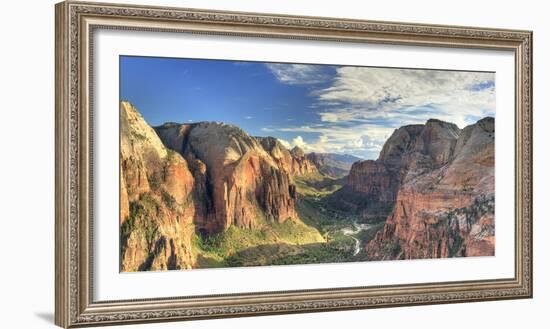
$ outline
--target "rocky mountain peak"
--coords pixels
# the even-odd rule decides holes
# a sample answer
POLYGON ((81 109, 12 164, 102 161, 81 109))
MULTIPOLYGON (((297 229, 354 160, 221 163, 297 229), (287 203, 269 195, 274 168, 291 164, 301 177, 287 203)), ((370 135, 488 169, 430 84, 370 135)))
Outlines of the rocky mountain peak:
POLYGON ((427 126, 430 125, 435 125, 439 126, 444 127, 455 130, 460 130, 456 124, 452 123, 437 119, 431 118, 432 119, 428 119, 425 125, 427 126))
POLYGON ((268 136, 269 137, 264 137, 256 136, 255 139, 259 141, 262 146, 267 152, 271 152, 277 149, 279 150, 283 148, 284 148, 280 142, 277 138, 268 136))
POLYGON ((119 107, 120 123, 120 214, 121 236, 121 258, 120 267, 122 271, 133 271, 147 269, 173 269, 190 268, 193 262, 190 247, 190 237, 193 232, 189 227, 194 215, 193 203, 188 201, 192 192, 193 178, 184 158, 178 154, 170 151, 166 148, 153 128, 149 126, 139 112, 128 102, 121 102, 119 107), (184 211, 176 211, 172 205, 189 202, 189 208, 184 211))
POLYGON ((135 147, 146 147, 151 152, 156 152, 159 157, 164 158, 167 154, 166 149, 156 133, 146 122, 139 112, 128 102, 124 101, 120 103, 119 109, 121 136, 121 153, 126 154, 130 154, 135 147))
POLYGON ((212 121, 178 125, 169 123, 155 128, 158 134, 167 146, 183 155, 189 162, 195 181, 194 189, 199 195, 200 202, 195 220, 198 229, 209 234, 226 230, 232 225, 242 228, 253 228, 263 219, 281 222, 296 216, 294 209, 294 187, 291 183, 290 176, 293 167, 286 168, 281 164, 292 163, 290 153, 274 138, 254 138, 237 126, 212 121))
POLYGON ((439 120, 431 119, 428 120, 417 141, 416 140, 415 150, 423 154, 428 156, 432 159, 435 166, 441 166, 448 162, 453 154, 453 150, 460 133, 460 129, 455 124, 446 122, 439 120))
POLYGON ((494 254, 494 118, 485 118, 460 130, 455 125, 436 120, 430 120, 425 126, 413 150, 405 156, 401 168, 401 179, 399 183, 394 208, 388 216, 384 228, 366 247, 367 254, 374 259, 406 259, 490 255, 494 254), (389 255, 384 250, 393 250, 389 255))
POLYGON ((292 155, 296 157, 297 158, 303 158, 305 157, 305 153, 302 148, 298 147, 300 146, 294 146, 291 151, 292 155))
POLYGON ((409 125, 396 129, 384 145, 378 160, 367 160, 354 163, 347 178, 346 183, 340 194, 348 194, 359 193, 371 201, 368 205, 362 204, 366 211, 380 203, 395 202, 400 188, 405 183, 415 181, 420 177, 428 172, 449 166, 453 163, 469 163, 473 161, 490 165, 493 160, 494 152, 492 148, 494 141, 494 118, 485 118, 461 130, 454 124, 432 118, 422 125, 409 125))
POLYGON ((361 159, 352 155, 346 154, 325 153, 321 153, 311 152, 306 155, 307 159, 308 159, 316 166, 318 171, 324 175, 329 176, 335 178, 340 178, 345 176, 349 173, 352 166, 355 162, 361 161, 361 159))
POLYGON ((166 123, 162 125, 154 128, 157 134, 160 138, 166 147, 175 151, 181 154, 183 154, 185 146, 187 142, 188 134, 191 128, 191 125, 184 124, 170 123, 166 123))
POLYGON ((425 127, 424 125, 409 125, 397 128, 385 143, 380 153, 378 160, 393 166, 397 166, 400 164, 402 155, 414 148, 418 137, 425 127))
POLYGON ((454 147, 461 131, 455 124, 435 119, 430 119, 423 125, 409 125, 396 129, 384 145, 378 160, 397 170, 400 167, 404 165, 403 160, 408 161, 406 156, 416 152, 429 157, 433 160, 433 165, 440 166, 449 161, 453 153, 454 147))
POLYGON ((476 124, 484 130, 490 133, 494 133, 495 128, 494 126, 495 122, 495 118, 493 117, 486 117, 477 121, 476 124))

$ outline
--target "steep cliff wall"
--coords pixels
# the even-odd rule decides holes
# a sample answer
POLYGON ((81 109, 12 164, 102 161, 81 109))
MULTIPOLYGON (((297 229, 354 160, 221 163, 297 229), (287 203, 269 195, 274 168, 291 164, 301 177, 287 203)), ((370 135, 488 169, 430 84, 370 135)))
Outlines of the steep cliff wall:
POLYGON ((295 197, 294 188, 290 181, 290 174, 315 169, 297 165, 294 156, 286 149, 279 149, 276 144, 269 154, 258 140, 250 136, 240 128, 230 125, 213 122, 204 122, 191 125, 180 125, 168 124, 156 128, 157 133, 167 146, 183 155, 190 162, 195 182, 195 198, 201 200, 195 216, 195 223, 199 229, 209 234, 225 230, 232 225, 243 228, 253 228, 266 221, 283 222, 288 219, 295 219, 294 202, 295 197))
POLYGON ((178 154, 165 148, 155 132, 143 119, 134 107, 125 101, 120 106, 120 228, 120 243, 121 251, 120 266, 122 271, 151 270, 190 268, 194 262, 191 250, 190 238, 193 231, 191 227, 194 215, 194 207, 175 207, 179 204, 193 203, 190 198, 193 184, 193 178, 186 161, 178 154))
POLYGON ((279 141, 279 140, 273 137, 255 137, 265 151, 270 155, 277 165, 280 168, 284 170, 292 176, 298 176, 317 172, 317 168, 314 163, 307 158, 306 155, 302 149, 296 146, 291 150, 286 149, 279 141))
POLYGON ((407 125, 395 130, 385 143, 377 160, 358 161, 354 163, 345 182, 345 186, 333 196, 334 204, 340 204, 345 207, 350 207, 360 212, 366 221, 375 221, 386 218, 395 206, 400 186, 404 183, 418 176, 431 171, 442 166, 450 160, 453 154, 460 130, 456 125, 438 120, 431 119, 424 125, 407 125))
POLYGON ((485 118, 472 125, 458 131, 452 127, 442 135, 440 131, 421 132, 418 136, 422 143, 415 142, 413 151, 428 156, 425 163, 405 163, 401 160, 401 180, 397 194, 394 209, 388 217, 384 229, 365 248, 371 259, 400 259, 469 256, 489 256, 494 254, 494 118, 485 118), (430 140, 436 136, 434 141, 430 140))

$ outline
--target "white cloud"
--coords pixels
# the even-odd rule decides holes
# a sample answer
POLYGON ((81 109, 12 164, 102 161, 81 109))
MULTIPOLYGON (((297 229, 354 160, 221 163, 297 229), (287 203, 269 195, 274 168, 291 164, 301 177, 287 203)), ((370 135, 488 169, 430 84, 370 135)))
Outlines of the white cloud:
POLYGON ((394 129, 390 127, 382 127, 370 124, 360 124, 350 127, 346 127, 328 124, 320 124, 313 126, 287 127, 280 128, 275 130, 284 132, 311 133, 316 133, 321 136, 320 142, 336 142, 340 141, 343 143, 348 144, 359 145, 358 139, 367 139, 376 142, 384 142, 390 136, 394 129))
POLYGON ((307 144, 302 137, 303 136, 298 135, 297 137, 293 138, 291 142, 289 142, 283 139, 279 139, 279 140, 284 147, 290 150, 291 149, 297 146, 307 151, 308 150, 310 149, 309 145, 307 145, 307 144))
POLYGON ((495 112, 495 105, 494 73, 422 70, 354 67, 342 67, 337 70, 337 75, 332 86, 317 92, 319 102, 328 106, 320 115, 321 121, 328 122, 342 122, 356 120, 365 120, 369 122, 384 120, 392 121, 400 125, 415 123, 422 123, 431 118, 435 118, 455 123, 461 127, 471 123, 470 117, 482 117, 495 112))
POLYGON ((291 64, 279 64, 271 63, 265 65, 281 83, 296 85, 296 84, 309 85, 317 84, 325 82, 331 78, 328 74, 324 73, 321 66, 315 65, 291 64))
POLYGON ((251 116, 245 116, 244 119, 249 120, 254 118, 251 116))
POLYGON ((314 126, 286 127, 277 129, 278 131, 299 133, 303 134, 316 135, 317 137, 306 139, 299 135, 290 141, 279 139, 284 146, 289 149, 298 146, 307 152, 332 153, 345 153, 354 155, 365 158, 377 158, 378 154, 384 143, 393 131, 393 128, 388 128, 378 127, 366 124, 359 125, 352 128, 346 127, 326 125, 321 124, 314 126))
MULTIPOLYGON (((284 141, 284 145, 290 148, 298 145, 308 152, 321 152, 348 153, 365 158, 376 158, 383 145, 395 129, 405 125, 425 123, 430 117, 454 123, 461 127, 472 123, 478 118, 495 114, 495 98, 494 73, 422 70, 355 67, 341 67, 336 70, 336 76, 330 79, 331 85, 323 89, 314 85, 311 94, 317 101, 309 106, 319 115, 317 123, 299 126, 265 128, 265 131, 277 131, 300 134, 291 141, 284 141)), ((287 65, 274 64, 270 68, 280 82, 291 84, 304 84, 314 80, 316 67, 305 65, 287 65)))
POLYGON ((283 139, 280 138, 278 139, 281 144, 286 148, 288 149, 292 149, 293 147, 293 145, 289 142, 283 139))
POLYGON ((307 147, 306 143, 301 136, 298 136, 292 140, 293 145, 298 147, 303 148, 307 147))

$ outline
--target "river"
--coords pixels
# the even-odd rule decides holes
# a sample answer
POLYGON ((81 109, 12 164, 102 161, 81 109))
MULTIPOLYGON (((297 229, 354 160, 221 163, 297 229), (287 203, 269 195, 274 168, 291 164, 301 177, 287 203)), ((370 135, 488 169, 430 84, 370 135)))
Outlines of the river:
POLYGON ((353 238, 355 242, 353 254, 353 256, 355 256, 360 252, 361 248, 360 244, 360 240, 358 239, 354 236, 353 235, 363 230, 371 229, 372 225, 370 224, 363 224, 353 223, 351 227, 346 227, 341 229, 341 232, 345 235, 349 236, 353 238))

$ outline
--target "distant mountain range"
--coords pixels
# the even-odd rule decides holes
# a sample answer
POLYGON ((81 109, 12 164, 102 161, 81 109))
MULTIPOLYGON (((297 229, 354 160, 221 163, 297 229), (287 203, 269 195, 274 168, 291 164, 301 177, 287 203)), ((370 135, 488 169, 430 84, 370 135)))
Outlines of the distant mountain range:
POLYGON ((184 269, 202 267, 314 262, 366 260, 491 255, 494 251, 494 119, 487 118, 463 129, 442 121, 430 120, 424 125, 405 126, 396 130, 386 143, 377 160, 365 160, 349 155, 322 153, 306 153, 298 147, 288 150, 274 137, 253 137, 238 127, 216 122, 202 122, 190 124, 167 123, 154 128, 148 125, 135 107, 127 102, 120 102, 120 109, 120 263, 121 271, 184 269), (361 254, 340 255, 355 241, 343 237, 333 241, 325 235, 340 219, 351 225, 350 219, 371 223, 382 223, 368 236, 360 239, 361 254))
POLYGON ((319 172, 325 175, 337 178, 342 177, 348 174, 354 162, 361 161, 362 159, 352 155, 345 154, 323 153, 307 153, 307 158, 315 164, 319 172))

